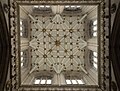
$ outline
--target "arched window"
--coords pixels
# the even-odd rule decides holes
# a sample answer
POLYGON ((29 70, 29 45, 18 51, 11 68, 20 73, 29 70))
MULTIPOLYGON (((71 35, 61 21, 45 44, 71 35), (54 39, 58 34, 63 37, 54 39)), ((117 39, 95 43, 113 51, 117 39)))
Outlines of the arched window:
POLYGON ((23 34, 24 26, 23 25, 23 21, 24 20, 20 19, 20 35, 22 38, 23 34))
POLYGON ((20 56, 21 68, 28 67, 27 65, 28 65, 27 61, 28 63, 27 59, 28 61, 27 52, 29 51, 25 50, 27 51, 22 51, 20 52, 20 56))
POLYGON ((38 6, 37 5, 33 6, 33 8, 40 9, 46 9, 51 7, 48 5, 42 5, 38 6))
POLYGON ((35 84, 39 84, 40 83, 40 79, 35 79, 34 85, 35 84))
POLYGON ((79 9, 80 7, 80 6, 68 5, 67 6, 66 4, 65 9, 72 9, 70 10, 74 9, 72 10, 76 9, 79 9))
POLYGON ((19 22, 20 26, 20 37, 22 37, 26 38, 28 34, 26 33, 28 33, 27 28, 27 24, 28 26, 27 20, 20 19, 20 24, 19 22))
POLYGON ((34 84, 45 85, 49 85, 53 82, 52 81, 49 77, 41 77, 39 78, 35 78, 34 83, 34 84))
POLYGON ((91 28, 92 37, 96 37, 97 35, 97 19, 96 19, 92 21, 91 28))
POLYGON ((66 82, 68 84, 72 84, 71 80, 67 79, 66 82))
POLYGON ((93 52, 93 56, 92 59, 93 57, 92 62, 93 66, 97 71, 98 66, 97 62, 98 64, 97 52, 93 52))
POLYGON ((25 53, 21 52, 21 67, 25 66, 24 65, 24 59, 23 54, 25 53))
POLYGON ((80 85, 85 84, 83 80, 81 79, 66 79, 66 84, 70 85, 71 84, 82 84, 80 85))
POLYGON ((46 5, 38 5, 40 6, 36 5, 34 6, 33 7, 33 12, 38 13, 42 12, 40 13, 44 12, 44 13, 52 10, 51 9, 50 7, 52 6, 46 5))

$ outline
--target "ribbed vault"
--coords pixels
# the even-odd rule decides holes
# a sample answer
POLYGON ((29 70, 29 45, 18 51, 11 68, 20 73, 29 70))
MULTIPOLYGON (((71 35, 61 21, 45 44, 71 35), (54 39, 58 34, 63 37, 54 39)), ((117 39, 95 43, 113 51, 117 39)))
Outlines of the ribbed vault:
MULTIPOLYGON (((67 5, 66 6, 60 5, 52 5, 50 6, 46 5, 42 5, 38 6, 36 5, 32 6, 20 6, 21 12, 21 20, 23 17, 23 21, 27 21, 29 27, 25 28, 21 37, 21 53, 23 50, 23 52, 27 50, 27 55, 29 58, 23 62, 29 63, 28 64, 27 72, 23 71, 20 73, 27 73, 24 75, 21 74, 22 78, 21 80, 25 79, 26 80, 22 82, 25 84, 28 84, 30 79, 33 84, 33 80, 35 80, 35 78, 48 79, 46 78, 52 79, 52 84, 55 85, 66 85, 66 79, 84 79, 85 83, 90 84, 97 84, 97 75, 95 71, 93 75, 91 70, 96 71, 94 70, 96 69, 91 68, 90 69, 91 65, 89 58, 89 51, 95 51, 92 49, 96 49, 97 52, 97 39, 96 37, 92 38, 89 38, 89 33, 87 36, 88 28, 88 18, 93 18, 92 16, 96 17, 96 11, 97 11, 94 6, 81 6, 73 5, 75 6, 67 5), (92 75, 92 77, 95 73, 95 76, 92 80, 88 74, 92 75), (27 37, 23 36, 25 31, 27 37), (25 77, 26 74, 29 77, 25 77)), ((20 68, 25 70, 25 68, 21 66, 22 67, 20 68)), ((24 56, 20 58, 23 60, 24 56)), ((21 62, 23 66, 24 64, 21 60, 21 62)))
POLYGON ((42 70, 44 65, 49 66, 45 68, 47 69, 45 70, 49 70, 48 67, 53 68, 56 73, 62 73, 60 72, 64 70, 62 69, 71 70, 71 66, 73 70, 77 70, 77 67, 80 66, 80 68, 78 68, 86 73, 87 73, 84 68, 84 58, 83 60, 84 53, 81 52, 81 50, 87 45, 87 41, 86 43, 81 36, 82 36, 83 31, 84 30, 80 27, 84 25, 80 24, 79 23, 87 16, 85 15, 82 17, 74 17, 74 21, 72 18, 72 23, 70 26, 69 21, 71 21, 66 19, 64 20, 60 14, 55 14, 55 17, 54 15, 50 21, 49 17, 47 20, 47 17, 44 17, 45 20, 43 25, 43 21, 39 18, 41 18, 41 16, 33 17, 32 19, 31 28, 34 33, 35 34, 31 34, 35 36, 37 36, 30 41, 30 46, 36 51, 32 52, 39 56, 36 59, 32 58, 33 69, 30 71, 32 72, 38 68, 42 70), (37 30, 35 33, 34 31, 34 29, 38 29, 37 30))

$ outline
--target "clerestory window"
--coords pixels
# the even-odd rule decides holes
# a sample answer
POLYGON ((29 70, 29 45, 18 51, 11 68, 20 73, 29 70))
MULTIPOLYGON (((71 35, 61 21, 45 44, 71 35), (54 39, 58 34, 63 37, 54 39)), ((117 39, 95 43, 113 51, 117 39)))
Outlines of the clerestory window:
POLYGON ((66 84, 70 85, 71 84, 85 84, 83 80, 81 79, 66 79, 66 84))
POLYGON ((34 84, 45 85, 50 85, 52 81, 52 80, 46 77, 47 78, 35 78, 34 83, 34 84))

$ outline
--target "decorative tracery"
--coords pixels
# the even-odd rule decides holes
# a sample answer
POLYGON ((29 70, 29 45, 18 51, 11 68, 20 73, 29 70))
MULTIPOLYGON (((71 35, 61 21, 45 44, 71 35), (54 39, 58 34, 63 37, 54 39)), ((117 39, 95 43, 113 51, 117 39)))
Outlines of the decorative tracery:
MULTIPOLYGON (((20 91, 24 90, 28 91, 33 90, 33 89, 34 88, 30 88, 22 87, 22 88, 17 85, 20 82, 18 81, 19 77, 18 63, 18 43, 16 43, 16 42, 18 38, 19 37, 15 35, 19 32, 18 31, 16 26, 17 24, 17 6, 18 2, 21 3, 31 3, 34 1, 29 1, 19 0, 15 2, 11 0, 10 3, 10 7, 11 5, 10 9, 11 13, 10 11, 10 18, 11 16, 10 21, 11 26, 10 28, 11 34, 13 37, 11 39, 12 43, 10 44, 14 45, 12 47, 12 53, 11 70, 11 78, 10 83, 11 83, 10 87, 12 90, 10 91, 14 90, 18 90, 19 89, 20 91)), ((101 50, 102 57, 101 55, 102 59, 100 60, 102 60, 100 66, 101 71, 100 76, 102 80, 101 80, 100 84, 100 88, 74 88, 78 90, 79 89, 83 91, 88 91, 86 90, 94 91, 98 90, 99 91, 103 90, 105 91, 109 90, 109 87, 107 86, 109 82, 109 75, 106 70, 108 70, 108 66, 105 65, 109 63, 109 61, 107 58, 107 55, 103 55, 105 54, 105 50, 103 49, 107 49, 104 42, 106 40, 105 36, 106 36, 105 32, 107 29, 108 28, 108 26, 107 26, 103 27, 105 26, 101 27, 101 32, 98 33, 102 34, 104 34, 100 36, 103 37, 99 40, 104 41, 100 44, 102 45, 101 48, 104 52, 104 54, 101 50), (108 60, 108 61, 104 61, 107 60, 108 60), (105 27, 106 27, 107 27, 106 29, 105 27)), ((101 17, 102 22, 101 22, 104 26, 106 21, 110 22, 109 21, 107 17, 107 19, 105 19, 105 15, 107 15, 107 12, 105 12, 105 8, 107 8, 107 6, 105 6, 105 2, 103 0, 102 4, 100 0, 95 1, 97 2, 91 0, 89 1, 83 0, 79 1, 75 0, 77 1, 68 1, 68 3, 83 3, 81 4, 86 3, 94 2, 92 3, 96 4, 94 3, 100 3, 101 5, 101 10, 99 10, 104 12, 101 15, 102 19, 101 17)), ((38 90, 49 90, 54 89, 50 87, 48 88, 50 89, 42 87, 40 88, 35 88, 34 91, 35 89, 38 90)), ((62 3, 58 1, 47 1, 47 2, 52 4, 53 3, 62 3)), ((34 3, 42 3, 40 2, 44 3, 46 1, 37 1, 34 3)), ((65 88, 64 90, 69 90, 65 88)), ((34 36, 35 37, 37 38, 38 37, 34 36)), ((64 51, 67 52, 67 50, 64 51)), ((62 89, 60 88, 59 88, 57 89, 62 89)), ((66 0, 65 2, 67 2, 66 0)), ((49 36, 51 36, 50 34, 49 36)), ((51 49, 50 51, 52 51, 51 49)))
MULTIPOLYGON (((51 68, 52 67, 55 71, 57 73, 61 73, 61 70, 62 72, 64 68, 70 68, 67 66, 77 66, 72 70, 77 70, 78 63, 79 64, 80 64, 82 69, 80 69, 86 72, 84 73, 87 73, 82 65, 84 65, 83 55, 80 54, 85 54, 81 51, 87 44, 83 39, 81 36, 84 35, 81 33, 84 33, 83 29, 80 24, 75 24, 78 22, 80 22, 81 23, 86 16, 87 15, 81 16, 83 17, 74 18, 74 22, 71 18, 73 17, 66 17, 70 20, 65 19, 64 21, 61 15, 57 14, 53 17, 52 18, 51 23, 50 21, 51 17, 44 21, 48 16, 43 18, 44 19, 40 20, 42 16, 39 16, 35 17, 31 16, 33 21, 32 20, 31 27, 32 25, 31 29, 33 33, 34 32, 33 36, 37 36, 31 39, 33 40, 30 41, 30 45, 34 50, 35 48, 35 52, 39 57, 38 56, 36 60, 40 60, 36 62, 34 60, 33 63, 35 64, 41 64, 42 62, 43 66, 45 64, 51 68), (70 21, 71 19, 73 24, 69 25, 70 21), (34 22, 37 22, 37 24, 34 24, 34 22), (43 22, 45 23, 40 23, 43 22), (37 31, 35 30, 38 29, 37 31), (49 21, 49 23, 47 22, 49 21), (48 26, 47 24, 48 23, 48 26)), ((35 66, 37 69, 36 65, 32 67, 34 68, 35 66)), ((38 67, 41 69, 42 69, 42 67, 38 67)), ((33 71, 36 69, 32 70, 33 71)), ((69 70, 71 69, 66 69, 69 70)), ((41 65, 37 65, 39 66, 41 65)))

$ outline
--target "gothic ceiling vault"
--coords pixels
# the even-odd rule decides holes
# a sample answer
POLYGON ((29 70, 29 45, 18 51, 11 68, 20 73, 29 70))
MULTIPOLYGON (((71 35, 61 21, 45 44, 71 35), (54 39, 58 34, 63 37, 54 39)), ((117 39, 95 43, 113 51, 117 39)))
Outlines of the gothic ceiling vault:
MULTIPOLYGON (((96 8, 96 6, 84 6, 72 5, 74 6, 68 5, 64 6, 60 5, 53 6, 45 5, 47 6, 43 5, 40 6, 36 5, 32 5, 30 6, 20 6, 21 12, 23 11, 26 13, 27 17, 23 17, 26 19, 21 19, 22 21, 27 20, 28 24, 29 27, 28 27, 24 29, 28 29, 27 33, 28 37, 21 37, 21 43, 26 40, 27 40, 28 45, 27 49, 29 49, 29 56, 28 61, 30 64, 30 69, 29 74, 36 74, 36 72, 43 73, 41 74, 46 74, 46 72, 54 74, 59 74, 64 73, 65 78, 68 74, 66 73, 72 74, 68 72, 77 72, 74 76, 80 75, 80 79, 83 76, 80 74, 85 74, 87 75, 88 73, 85 60, 87 60, 87 58, 85 58, 88 44, 86 37, 86 33, 87 17, 88 16, 90 12, 94 11, 96 8)), ((21 52, 23 51, 23 47, 22 49, 23 44, 21 44, 21 52)), ((21 14, 21 18, 22 16, 24 14, 21 14)), ((22 31, 25 32, 26 30, 22 31)), ((95 15, 96 17, 96 12, 95 15)), ((26 22, 21 22, 24 23, 26 22)))
POLYGON ((109 39, 110 19, 108 16, 110 12, 109 8, 108 0, 50 0, 10 0, 9 3, 10 8, 9 9, 9 18, 11 38, 11 49, 10 72, 10 79, 7 83, 6 87, 12 91, 61 91, 92 91, 110 91, 109 85, 111 80, 109 74, 110 70, 109 53, 109 47, 108 49, 109 39))
POLYGON ((35 19, 31 20, 32 24, 31 25, 32 33, 30 33, 34 36, 36 36, 36 38, 34 38, 30 41, 30 45, 35 51, 31 52, 36 55, 40 56, 35 59, 33 55, 32 59, 33 65, 33 69, 37 69, 38 68, 42 70, 44 68, 48 70, 48 69, 53 68, 56 73, 59 73, 64 70, 62 69, 71 70, 69 69, 77 70, 77 66, 81 64, 80 69, 81 69, 84 71, 85 71, 83 67, 84 65, 84 58, 83 60, 84 53, 80 51, 87 45, 87 44, 81 36, 85 35, 84 34, 83 28, 81 27, 82 23, 80 26, 79 22, 81 22, 83 18, 75 17, 69 18, 71 17, 62 18, 64 17, 59 14, 54 15, 56 16, 51 17, 47 16, 43 17, 39 16, 35 17, 35 19), (70 19, 72 20, 72 24, 69 25, 70 19), (34 64, 36 65, 37 63, 37 66, 34 66, 34 64), (71 69, 71 65, 73 66, 71 69), (37 31, 35 30, 38 29, 37 31), (44 25, 43 23, 44 21, 44 25), (35 22, 37 23, 34 23, 35 22), (51 68, 48 68, 49 67, 51 68))

